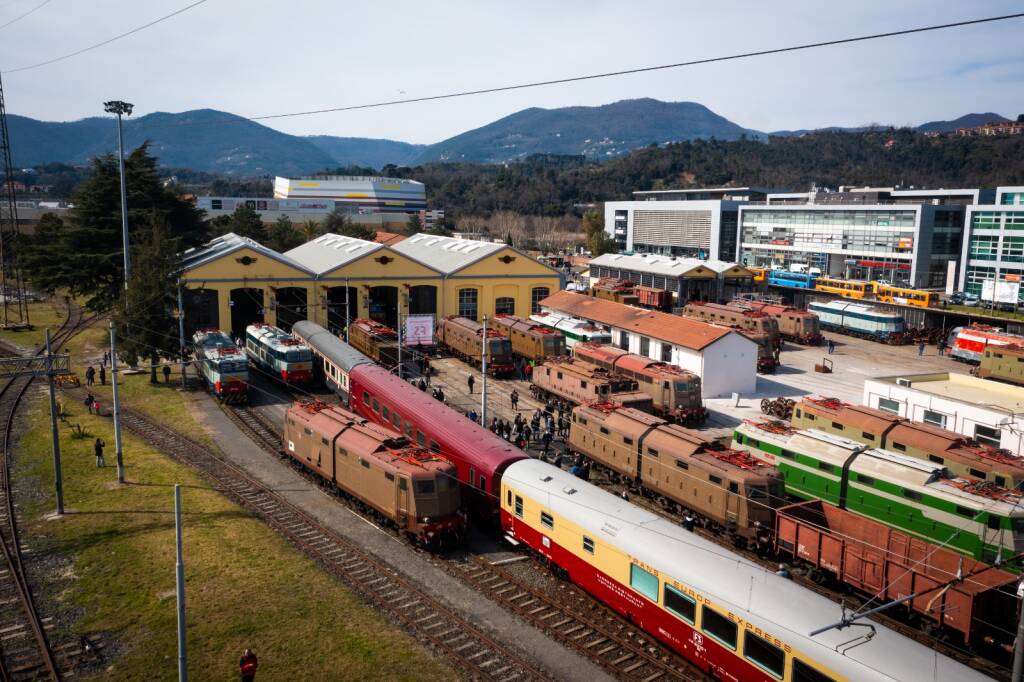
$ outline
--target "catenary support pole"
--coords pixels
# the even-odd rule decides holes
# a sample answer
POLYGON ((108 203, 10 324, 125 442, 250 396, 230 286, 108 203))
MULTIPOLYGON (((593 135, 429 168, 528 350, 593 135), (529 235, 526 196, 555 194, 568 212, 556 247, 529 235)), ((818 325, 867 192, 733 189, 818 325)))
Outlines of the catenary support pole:
POLYGON ((45 337, 45 344, 47 359, 47 376, 50 407, 53 458, 55 481, 56 515, 64 515, 64 505, 62 481, 61 456, 60 440, 58 428, 58 416, 56 402, 55 384, 53 362, 53 356, 51 346, 50 330, 46 328, 45 337))
POLYGON ((179 350, 181 365, 181 387, 184 391, 187 387, 186 371, 187 365, 185 350, 184 318, 185 314, 183 303, 183 289, 181 281, 179 279, 177 288, 178 308, 179 350))
POLYGON ((398 375, 400 379, 404 379, 403 356, 403 332, 401 315, 399 311, 397 328, 398 343, 398 375))
POLYGON ((481 425, 487 428, 487 351, 487 316, 483 315, 483 329, 481 345, 482 369, 481 394, 481 425))
POLYGON ((120 407, 118 385, 118 376, 119 372, 117 355, 115 330, 113 322, 109 323, 112 388, 113 416, 117 473, 117 479, 120 484, 125 482, 122 438, 120 416, 120 407))
POLYGON ((178 676, 179 682, 187 682, 188 677, 187 666, 187 649, 185 611, 185 588, 182 537, 181 496, 181 485, 176 484, 174 490, 175 525, 176 551, 176 585, 177 619, 178 669, 178 676))
POLYGON ((349 327, 351 319, 350 310, 349 306, 350 306, 349 294, 350 290, 348 277, 345 281, 345 316, 344 339, 347 344, 349 341, 349 327))
MULTIPOLYGON (((1014 653, 1012 669, 1011 682, 1024 682, 1024 603, 1018 606, 1019 613, 1017 633, 1014 643, 1014 653)), ((1024 600, 1024 578, 1018 583, 1017 594, 1019 600, 1024 600)))

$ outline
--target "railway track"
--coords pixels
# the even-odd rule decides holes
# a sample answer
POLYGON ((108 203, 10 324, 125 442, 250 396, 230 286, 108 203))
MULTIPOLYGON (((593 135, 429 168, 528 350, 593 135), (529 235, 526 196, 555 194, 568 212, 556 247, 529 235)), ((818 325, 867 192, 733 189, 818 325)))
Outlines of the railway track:
MULTIPOLYGON (((0 680, 14 682, 22 680, 61 679, 61 663, 67 665, 75 652, 74 648, 60 647, 56 653, 46 633, 47 620, 40 615, 28 580, 23 554, 25 548, 18 530, 17 508, 14 500, 11 476, 11 454, 13 443, 15 419, 22 400, 34 380, 29 377, 9 379, 0 390, 0 421, 3 425, 3 450, 0 465, 0 552, 3 560, 0 564, 0 605, 5 606, 0 612, 0 680)), ((52 339, 52 346, 57 347, 68 340, 91 321, 85 319, 79 306, 72 304, 69 308, 67 317, 52 339)))
MULTIPOLYGON (((597 602, 585 592, 568 582, 562 582, 557 597, 547 594, 478 555, 470 555, 466 560, 445 558, 426 552, 427 558, 568 648, 575 650, 620 679, 642 682, 667 681, 688 682, 707 678, 688 662, 667 649, 640 629, 597 602)), ((271 454, 280 455, 280 437, 275 428, 254 407, 221 404, 222 410, 260 447, 271 454)))
MULTIPOLYGON (((307 555, 312 557, 364 599, 378 608, 419 640, 445 656, 472 678, 513 682, 520 680, 551 680, 551 676, 538 668, 522 654, 501 643, 445 606, 425 589, 406 579, 369 553, 326 527, 233 464, 222 459, 203 445, 129 408, 122 407, 121 418, 123 427, 175 459, 196 469, 221 492, 276 530, 307 555)), ((259 428, 253 418, 243 418, 248 434, 259 428)), ((230 414, 247 413, 246 407, 223 406, 230 414)), ((239 416, 235 423, 243 423, 239 416)))

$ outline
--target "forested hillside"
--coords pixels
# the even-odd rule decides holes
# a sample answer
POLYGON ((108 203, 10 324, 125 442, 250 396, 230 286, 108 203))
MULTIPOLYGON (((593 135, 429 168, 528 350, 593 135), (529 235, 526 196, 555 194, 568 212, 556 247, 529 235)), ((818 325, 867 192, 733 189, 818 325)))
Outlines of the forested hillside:
POLYGON ((909 185, 929 187, 989 187, 1024 184, 1024 137, 980 138, 930 137, 908 130, 855 133, 817 133, 799 137, 771 138, 769 142, 700 140, 638 150, 624 157, 600 164, 577 157, 538 155, 519 163, 487 165, 460 163, 435 163, 412 168, 386 167, 383 172, 424 181, 432 207, 443 208, 453 216, 486 215, 501 209, 532 215, 560 215, 572 211, 573 204, 630 198, 632 190, 713 186, 726 184, 766 186, 795 191, 805 190, 813 183, 830 188, 842 185, 909 185))

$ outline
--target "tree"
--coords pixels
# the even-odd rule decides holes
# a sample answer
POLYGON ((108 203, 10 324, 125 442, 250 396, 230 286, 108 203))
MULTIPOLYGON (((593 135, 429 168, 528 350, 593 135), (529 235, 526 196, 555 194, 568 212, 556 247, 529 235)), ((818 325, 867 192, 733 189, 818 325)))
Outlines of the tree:
POLYGON ((236 208, 232 214, 228 226, 228 231, 240 236, 261 242, 266 238, 267 232, 261 218, 254 208, 244 204, 236 208))
POLYGON ((413 213, 409 215, 405 231, 408 236, 412 236, 422 231, 423 227, 422 222, 418 213, 413 213))
POLYGON ((300 229, 306 242, 311 241, 325 233, 318 221, 311 219, 301 223, 300 229))
POLYGON ((53 294, 61 278, 61 262, 53 257, 49 249, 60 241, 65 225, 62 219, 53 213, 42 214, 33 236, 22 235, 23 254, 20 259, 19 265, 26 278, 37 290, 53 294))
MULTIPOLYGON (((34 275, 37 285, 46 290, 67 289, 72 296, 86 296, 86 306, 93 311, 109 311, 123 295, 124 281, 119 165, 115 156, 108 154, 93 159, 89 178, 82 183, 73 198, 74 205, 63 228, 57 232, 56 241, 49 243, 34 240, 25 256, 38 264, 49 258, 51 267, 44 269, 39 276, 34 275)), ((155 219, 163 220, 177 250, 198 246, 208 238, 208 226, 202 219, 202 213, 189 201, 165 189, 156 172, 156 161, 144 143, 125 159, 129 231, 129 242, 134 245, 146 237, 155 219)))
POLYGON ((157 368, 161 355, 170 358, 179 356, 178 324, 172 312, 176 306, 176 277, 180 268, 179 241, 170 234, 166 221, 155 215, 143 241, 133 248, 133 268, 126 296, 119 301, 115 313, 115 324, 117 328, 119 355, 134 365, 141 357, 150 359, 150 382, 158 383, 157 368))
POLYGON ((594 258, 606 253, 615 252, 616 246, 614 241, 604 230, 604 224, 603 217, 599 211, 592 209, 585 213, 582 220, 582 228, 586 237, 587 246, 594 258))
POLYGON ((376 232, 369 227, 361 224, 354 223, 349 217, 337 209, 326 216, 324 220, 323 227, 324 233, 332 233, 353 238, 369 241, 373 241, 376 236, 376 232))
POLYGON ((291 221, 286 215, 282 215, 269 229, 267 234, 266 245, 279 252, 287 251, 304 243, 302 234, 296 230, 291 221))

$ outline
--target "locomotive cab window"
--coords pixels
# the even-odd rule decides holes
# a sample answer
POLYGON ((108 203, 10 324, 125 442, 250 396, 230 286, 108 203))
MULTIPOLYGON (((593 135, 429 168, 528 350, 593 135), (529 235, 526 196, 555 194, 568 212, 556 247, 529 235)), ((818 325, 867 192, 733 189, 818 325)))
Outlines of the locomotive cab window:
POLYGON ((414 483, 415 492, 419 495, 431 495, 435 494, 435 484, 433 480, 427 479, 425 480, 415 480, 414 483))
POLYGON ((703 632, 709 635, 719 642, 735 651, 737 644, 737 624, 718 612, 705 605, 702 608, 702 628, 703 632))
POLYGON ((990 529, 997 530, 1002 527, 1002 518, 995 515, 989 514, 987 520, 987 527, 990 529))
POLYGON ((696 602, 691 598, 667 584, 664 587, 664 599, 665 607, 672 613, 692 625, 695 621, 696 613, 696 602))
POLYGON ((523 498, 519 496, 515 496, 514 515, 520 518, 524 517, 523 516, 523 498))
POLYGON ((820 672, 797 658, 792 659, 791 678, 792 682, 837 682, 834 679, 820 672))
POLYGON ((780 680, 784 676, 785 654, 782 649, 749 631, 745 631, 744 638, 744 657, 780 680))
POLYGON ((866 432, 862 432, 862 437, 868 440, 875 440, 875 435, 871 433, 866 432))

